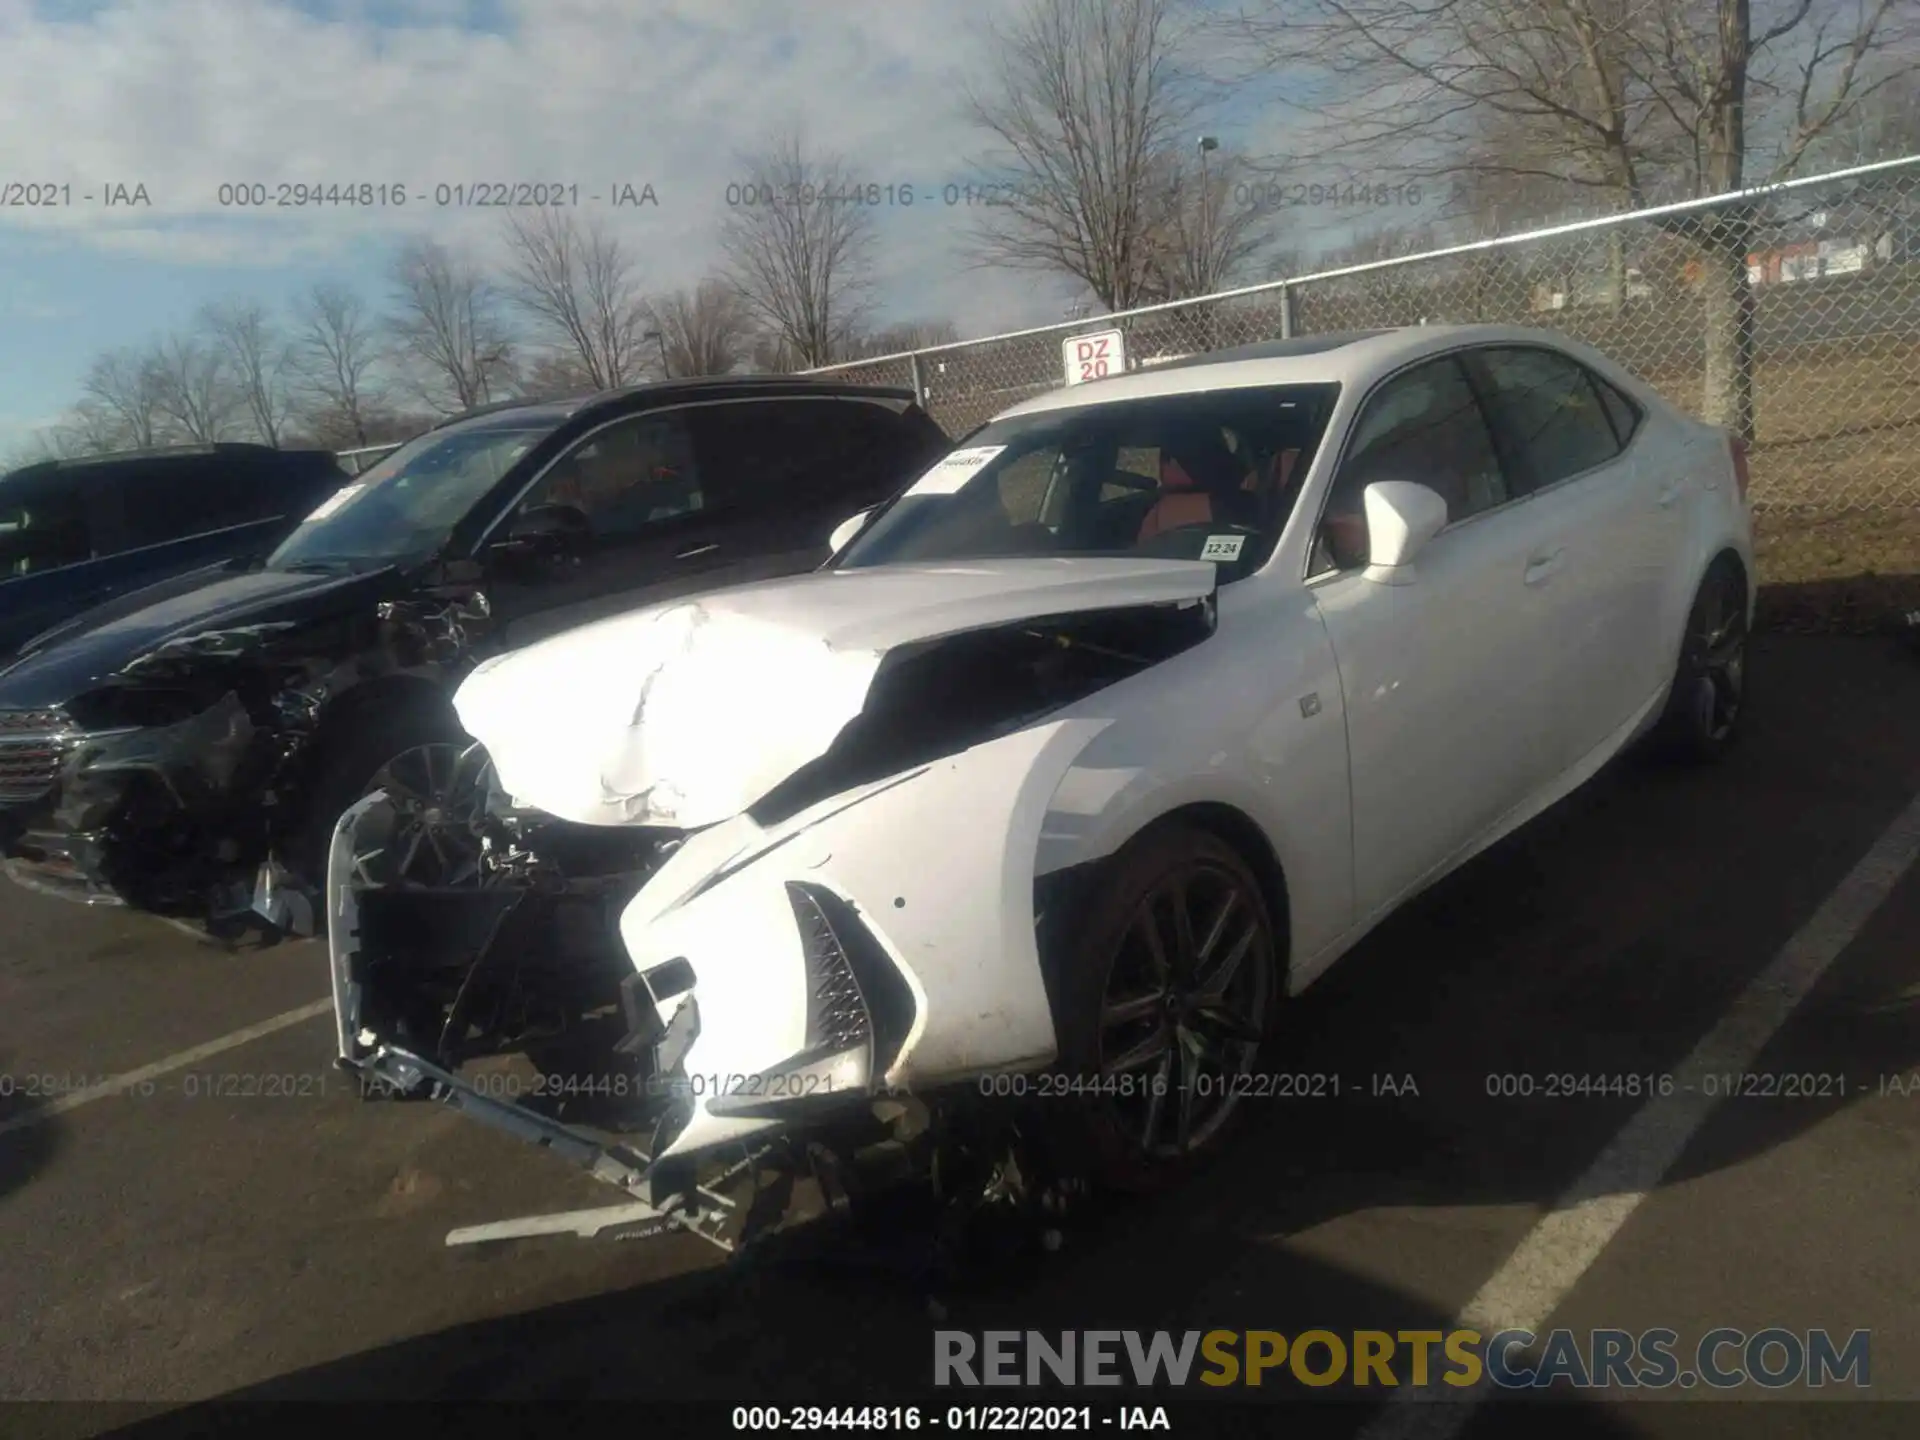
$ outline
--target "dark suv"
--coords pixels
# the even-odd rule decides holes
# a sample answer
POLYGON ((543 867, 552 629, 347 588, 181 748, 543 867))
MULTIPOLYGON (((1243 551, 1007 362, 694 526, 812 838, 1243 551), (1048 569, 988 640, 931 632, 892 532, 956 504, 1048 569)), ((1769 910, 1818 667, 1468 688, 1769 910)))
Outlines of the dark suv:
POLYGON ((371 788, 431 795, 465 742, 450 705, 451 690, 480 658, 545 634, 656 600, 817 567, 841 521, 890 497, 948 449, 948 439, 907 392, 797 377, 747 377, 655 384, 559 403, 516 403, 471 413, 413 440, 321 502, 270 556, 152 586, 93 610, 0 670, 0 837, 9 874, 28 886, 185 917, 244 922, 250 912, 298 934, 322 927, 312 903, 335 819, 371 788))
POLYGON ((311 508, 349 478, 329 451, 283 450, 253 444, 216 444, 43 462, 0 476, 0 657, 9 656, 41 632, 127 590, 238 555, 269 551, 311 508))

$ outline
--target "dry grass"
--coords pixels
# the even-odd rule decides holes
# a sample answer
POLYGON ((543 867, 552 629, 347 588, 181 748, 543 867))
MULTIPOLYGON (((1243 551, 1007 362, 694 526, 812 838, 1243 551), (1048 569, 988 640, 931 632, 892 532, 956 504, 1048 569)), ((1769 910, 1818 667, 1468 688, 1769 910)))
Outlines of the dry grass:
MULTIPOLYGON (((1803 349, 1785 358, 1761 361, 1756 372, 1756 442, 1750 458, 1762 614, 1771 624, 1793 628, 1877 630, 1920 604, 1920 344, 1875 336, 1838 346, 1803 349)), ((1665 396, 1697 414, 1702 386, 1698 371, 1647 376, 1665 396)))

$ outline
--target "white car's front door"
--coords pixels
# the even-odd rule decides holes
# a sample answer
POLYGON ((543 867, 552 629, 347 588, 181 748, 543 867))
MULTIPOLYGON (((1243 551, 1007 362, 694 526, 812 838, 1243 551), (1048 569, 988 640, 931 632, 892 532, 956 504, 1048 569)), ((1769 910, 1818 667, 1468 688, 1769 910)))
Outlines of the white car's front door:
POLYGON ((1357 911, 1371 918, 1480 839, 1548 779, 1556 745, 1545 729, 1551 707, 1541 679, 1554 663, 1553 588, 1563 563, 1533 502, 1513 493, 1493 446, 1485 417, 1459 363, 1451 357, 1422 364, 1387 382, 1364 407, 1329 494, 1312 583, 1339 664, 1349 738, 1357 911), (1450 523, 1417 554, 1408 583, 1386 583, 1366 573, 1361 496, 1367 484, 1395 478, 1428 485, 1449 502, 1450 523))

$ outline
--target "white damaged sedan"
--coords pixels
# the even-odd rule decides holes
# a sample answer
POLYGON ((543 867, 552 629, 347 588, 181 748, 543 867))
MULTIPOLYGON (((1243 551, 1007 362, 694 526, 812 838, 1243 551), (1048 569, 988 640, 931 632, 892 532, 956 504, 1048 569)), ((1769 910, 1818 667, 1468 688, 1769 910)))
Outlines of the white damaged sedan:
MULTIPOLYGON (((1313 337, 1194 358, 1038 397, 995 418, 889 505, 849 522, 826 569, 608 618, 481 665, 455 701, 475 747, 433 793, 374 795, 341 819, 330 864, 330 940, 341 1059, 385 1093, 432 1095, 571 1157, 627 1192, 617 1207, 487 1226, 456 1239, 672 1223, 733 1245, 728 1178, 781 1161, 844 1176, 872 1145, 993 1156, 1002 1121, 1049 1157, 1024 1169, 1137 1187, 1170 1178, 1219 1145, 1280 1007, 1397 906, 1581 784, 1640 736, 1703 759, 1729 744, 1740 717, 1753 568, 1743 445, 1680 412, 1600 354, 1547 332, 1501 327, 1427 327, 1313 337), (398 883, 382 860, 422 840, 466 857, 439 886, 398 883)), ((1003 1183, 1010 1167, 987 1160, 981 1183, 1003 1183)))

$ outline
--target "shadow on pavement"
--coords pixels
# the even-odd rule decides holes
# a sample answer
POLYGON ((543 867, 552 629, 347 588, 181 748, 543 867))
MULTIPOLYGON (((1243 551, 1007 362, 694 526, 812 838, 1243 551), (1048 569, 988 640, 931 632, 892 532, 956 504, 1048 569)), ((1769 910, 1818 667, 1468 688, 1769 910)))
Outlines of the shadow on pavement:
POLYGON ((18 1073, 11 1054, 0 1051, 0 1200, 26 1184, 55 1156, 61 1145, 61 1130, 55 1119, 42 1113, 55 1087, 51 1078, 18 1073))

